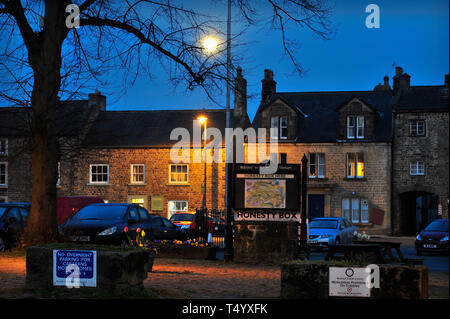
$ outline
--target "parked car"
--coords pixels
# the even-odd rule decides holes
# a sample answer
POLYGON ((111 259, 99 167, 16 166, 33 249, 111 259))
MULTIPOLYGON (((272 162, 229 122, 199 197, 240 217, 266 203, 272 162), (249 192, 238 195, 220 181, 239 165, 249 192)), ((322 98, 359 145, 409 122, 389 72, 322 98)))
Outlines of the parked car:
POLYGON ((60 225, 64 224, 68 218, 77 212, 84 207, 90 204, 99 203, 104 203, 103 199, 99 197, 89 196, 64 196, 62 197, 58 197, 57 202, 57 224, 60 225))
POLYGON ((217 235, 223 235, 225 227, 225 221, 218 216, 208 217, 206 222, 204 219, 204 214, 203 216, 201 211, 200 213, 194 212, 183 212, 181 213, 176 213, 171 216, 170 221, 185 231, 188 237, 204 236, 210 233, 217 235), (205 229, 202 228, 205 227, 205 229))
POLYGON ((353 235, 356 230, 356 228, 351 222, 344 218, 338 217, 325 217, 321 218, 316 218, 309 222, 308 227, 308 242, 312 247, 319 248, 325 248, 331 245, 347 244, 351 244, 353 241, 353 235))
POLYGON ((129 204, 110 203, 106 204, 92 204, 83 208, 67 220, 65 224, 59 229, 61 233, 66 240, 72 241, 119 245, 126 245, 128 242, 127 235, 124 230, 127 226, 129 238, 134 239, 136 235, 136 229, 140 228, 145 231, 146 237, 150 240, 158 239, 160 240, 185 239, 185 233, 178 227, 165 218, 160 216, 150 215, 146 209, 136 204, 129 204))
POLYGON ((11 248, 17 245, 19 237, 23 232, 25 225, 26 218, 29 212, 29 203, 0 203, 0 251, 11 250, 11 248))
POLYGON ((417 254, 420 255, 424 252, 431 252, 448 253, 449 249, 449 219, 439 219, 432 222, 416 237, 415 246, 417 254))

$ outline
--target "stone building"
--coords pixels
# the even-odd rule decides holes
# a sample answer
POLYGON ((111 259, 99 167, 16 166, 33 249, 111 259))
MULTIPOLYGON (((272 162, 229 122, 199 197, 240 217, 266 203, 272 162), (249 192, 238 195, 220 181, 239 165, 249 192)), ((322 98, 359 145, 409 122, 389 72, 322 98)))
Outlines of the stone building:
POLYGON ((449 168, 449 80, 446 74, 444 85, 416 86, 410 85, 410 76, 397 66, 394 78, 393 125, 393 142, 392 163, 393 185, 392 189, 393 207, 393 233, 403 235, 415 235, 432 220, 439 218, 448 218, 449 181, 448 183, 449 168))
POLYGON ((324 92, 277 92, 272 70, 265 70, 265 75, 262 81, 262 100, 253 122, 253 127, 271 129, 269 138, 278 142, 278 153, 280 162, 300 164, 304 153, 308 159, 308 199, 307 206, 309 218, 328 216, 345 216, 357 226, 358 230, 374 234, 389 234, 391 230, 391 149, 392 134, 391 127, 392 116, 391 107, 392 92, 388 90, 324 92))

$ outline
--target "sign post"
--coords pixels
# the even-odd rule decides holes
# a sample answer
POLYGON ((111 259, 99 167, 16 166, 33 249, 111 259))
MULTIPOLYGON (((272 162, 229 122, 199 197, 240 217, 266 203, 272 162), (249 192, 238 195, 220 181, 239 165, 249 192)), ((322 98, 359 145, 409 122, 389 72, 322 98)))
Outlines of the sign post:
POLYGON ((309 250, 307 244, 307 216, 306 212, 307 188, 307 163, 308 161, 306 155, 304 154, 302 159, 301 186, 301 218, 300 249, 300 259, 304 260, 305 259, 309 259, 309 250))

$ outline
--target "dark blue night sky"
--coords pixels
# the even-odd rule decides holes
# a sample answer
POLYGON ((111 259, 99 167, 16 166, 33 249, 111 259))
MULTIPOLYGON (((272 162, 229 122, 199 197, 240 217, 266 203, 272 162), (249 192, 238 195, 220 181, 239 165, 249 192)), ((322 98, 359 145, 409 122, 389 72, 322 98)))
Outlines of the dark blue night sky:
MULTIPOLYGON (((370 1, 353 0, 349 1, 336 1, 331 19, 336 26, 336 35, 330 40, 324 41, 305 29, 289 30, 302 45, 297 52, 298 58, 305 72, 301 78, 293 73, 293 67, 287 57, 283 57, 279 32, 268 32, 267 21, 262 16, 259 24, 249 29, 242 38, 251 43, 244 46, 233 49, 232 54, 240 54, 244 60, 241 65, 248 84, 248 94, 252 96, 248 102, 248 113, 252 120, 259 103, 262 77, 266 68, 273 69, 278 91, 329 91, 352 90, 372 90, 374 86, 381 82, 386 74, 392 79, 394 65, 403 67, 404 71, 411 75, 411 85, 435 85, 444 83, 444 74, 449 73, 449 5, 447 0, 414 1, 406 0, 387 1, 383 0, 370 1), (366 16, 365 7, 372 3, 379 5, 381 17, 379 29, 368 29, 365 24, 366 16)), ((152 79, 139 78, 133 87, 129 88, 125 95, 108 97, 108 110, 133 109, 147 110, 154 109, 180 109, 217 108, 225 106, 225 95, 216 97, 222 105, 215 104, 208 99, 201 89, 189 92, 181 85, 175 89, 164 75, 156 69, 152 79)), ((185 7, 207 5, 208 1, 185 2, 185 7)), ((226 18, 226 8, 218 5, 214 9, 226 18)), ((234 33, 239 29, 239 21, 234 21, 234 33)))

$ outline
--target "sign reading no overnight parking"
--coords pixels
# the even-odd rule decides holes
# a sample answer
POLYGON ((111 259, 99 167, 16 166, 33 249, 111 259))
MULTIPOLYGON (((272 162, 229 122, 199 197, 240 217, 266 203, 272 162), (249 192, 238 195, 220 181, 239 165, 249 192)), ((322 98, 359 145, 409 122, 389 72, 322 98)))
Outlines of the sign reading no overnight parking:
POLYGON ((53 286, 65 286, 69 288, 90 287, 97 287, 97 256, 96 251, 66 250, 53 250, 53 286))

